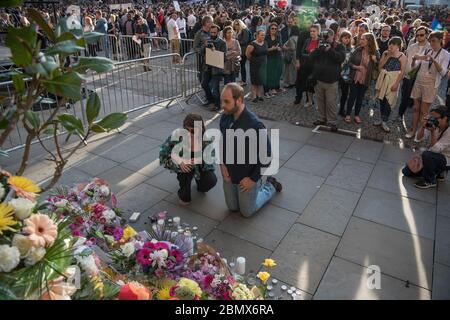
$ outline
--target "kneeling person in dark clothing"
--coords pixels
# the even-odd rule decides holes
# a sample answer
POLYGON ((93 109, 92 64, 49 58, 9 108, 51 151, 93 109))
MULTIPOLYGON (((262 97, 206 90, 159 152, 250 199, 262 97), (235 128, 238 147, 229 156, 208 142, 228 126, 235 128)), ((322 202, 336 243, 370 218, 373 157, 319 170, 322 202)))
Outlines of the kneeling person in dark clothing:
POLYGON ((196 179, 198 192, 206 192, 213 188, 217 182, 217 178, 215 174, 215 169, 213 163, 205 163, 203 156, 203 151, 213 141, 206 138, 202 139, 205 132, 205 128, 203 120, 201 116, 197 114, 188 114, 184 120, 183 127, 185 130, 189 131, 191 140, 190 143, 191 154, 188 162, 182 152, 172 155, 172 149, 182 141, 182 137, 180 140, 172 140, 172 135, 168 138, 160 148, 160 164, 171 171, 177 173, 177 178, 179 182, 179 187, 178 194, 180 204, 185 205, 191 203, 191 185, 192 179, 196 179), (197 133, 194 129, 195 122, 201 122, 201 131, 197 133), (195 136, 195 134, 201 134, 201 136, 195 136))

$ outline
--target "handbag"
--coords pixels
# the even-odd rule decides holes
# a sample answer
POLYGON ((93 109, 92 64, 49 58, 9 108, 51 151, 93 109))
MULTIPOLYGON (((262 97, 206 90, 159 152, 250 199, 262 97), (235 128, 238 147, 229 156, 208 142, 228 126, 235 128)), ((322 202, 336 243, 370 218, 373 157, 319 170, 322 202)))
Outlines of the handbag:
POLYGON ((407 161, 407 166, 411 172, 416 173, 420 172, 423 168, 423 165, 422 158, 421 154, 415 154, 414 156, 407 161))

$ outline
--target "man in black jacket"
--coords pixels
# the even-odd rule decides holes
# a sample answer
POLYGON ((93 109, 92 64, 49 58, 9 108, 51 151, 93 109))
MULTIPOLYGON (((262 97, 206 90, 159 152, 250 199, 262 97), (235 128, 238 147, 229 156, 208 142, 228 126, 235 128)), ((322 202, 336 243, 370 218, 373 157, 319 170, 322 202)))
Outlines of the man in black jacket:
POLYGON ((337 131, 336 121, 338 94, 338 82, 340 78, 341 70, 341 66, 345 59, 345 50, 343 46, 334 42, 334 33, 330 28, 322 32, 321 38, 318 49, 314 50, 310 56, 310 61, 313 65, 313 69, 312 76, 317 82, 314 89, 319 115, 319 119, 313 125, 329 125, 332 131, 337 131))
POLYGON ((289 39, 294 29, 298 29, 298 27, 294 25, 294 18, 292 15, 287 18, 287 24, 281 31, 281 39, 283 44, 285 44, 289 39))
MULTIPOLYGON (((210 74, 210 81, 209 83, 211 90, 214 105, 209 108, 210 111, 220 111, 220 83, 222 80, 224 74, 224 70, 217 67, 209 66, 210 74)), ((226 50, 227 52, 227 47, 226 42, 219 37, 220 27, 216 25, 212 25, 210 29, 210 34, 212 43, 210 44, 210 48, 214 50, 223 52, 225 57, 226 50)))
POLYGON ((296 88, 296 95, 295 99, 294 104, 299 104, 301 101, 303 92, 302 87, 301 79, 300 68, 302 57, 302 51, 306 41, 310 36, 309 29, 313 22, 313 19, 308 15, 302 12, 299 18, 299 34, 297 42, 296 53, 296 58, 295 62, 297 71, 296 88))

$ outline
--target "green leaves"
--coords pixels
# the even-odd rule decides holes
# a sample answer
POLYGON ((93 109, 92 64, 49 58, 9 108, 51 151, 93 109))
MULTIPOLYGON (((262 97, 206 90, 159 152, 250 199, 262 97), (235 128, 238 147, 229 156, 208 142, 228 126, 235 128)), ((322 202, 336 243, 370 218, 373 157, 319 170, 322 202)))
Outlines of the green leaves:
MULTIPOLYGON (((107 133, 111 130, 119 128, 125 123, 127 119, 127 115, 124 113, 111 113, 102 119, 100 122, 96 123, 96 126, 98 126, 101 128, 95 128, 98 129, 103 128, 107 133)), ((96 132, 93 128, 91 129, 95 132, 96 132)))
POLYGON ((100 100, 97 94, 98 93, 93 92, 89 97, 87 101, 86 110, 87 122, 88 120, 89 125, 91 125, 95 120, 98 116, 100 111, 101 105, 100 100))
POLYGON ((53 31, 50 27, 45 21, 40 13, 34 9, 30 8, 28 10, 28 15, 32 20, 38 24, 38 25, 52 42, 55 42, 56 37, 53 31))
POLYGON ((87 44, 93 44, 100 40, 103 37, 105 37, 105 35, 101 33, 95 32, 88 32, 83 34, 83 38, 84 38, 87 44))
POLYGON ((58 116, 58 119, 63 127, 70 133, 74 133, 75 132, 81 134, 79 135, 84 135, 84 130, 82 122, 80 119, 70 114, 65 113, 58 116))
POLYGON ((46 50, 46 55, 57 55, 55 54, 67 55, 79 52, 85 49, 83 46, 78 46, 75 40, 66 40, 57 43, 53 46, 46 50))
POLYGON ((85 73, 88 70, 93 70, 99 73, 105 72, 109 71, 113 69, 113 62, 109 59, 101 57, 80 57, 78 61, 78 63, 73 66, 73 70, 81 73, 85 73))
POLYGON ((6 39, 6 44, 10 49, 12 55, 12 59, 15 64, 22 67, 32 64, 33 53, 32 51, 36 44, 37 34, 33 26, 28 26, 30 27, 16 28, 9 27, 6 39))
POLYGON ((25 89, 24 77, 22 74, 18 73, 13 73, 11 76, 15 90, 20 93, 24 91, 25 89))
POLYGON ((45 87, 49 92, 53 93, 58 96, 67 98, 72 99, 77 101, 81 99, 81 92, 80 88, 83 78, 76 72, 71 71, 71 72, 66 73, 56 77, 50 80, 42 80, 45 87))
POLYGON ((34 129, 39 129, 40 125, 40 121, 39 117, 37 113, 30 110, 27 110, 24 115, 25 119, 29 122, 34 129))

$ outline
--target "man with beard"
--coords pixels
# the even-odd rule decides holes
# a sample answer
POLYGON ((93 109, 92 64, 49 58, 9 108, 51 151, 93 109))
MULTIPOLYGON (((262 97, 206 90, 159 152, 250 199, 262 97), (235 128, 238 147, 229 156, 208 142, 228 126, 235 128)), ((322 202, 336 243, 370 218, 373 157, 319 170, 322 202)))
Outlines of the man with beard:
POLYGON ((244 217, 250 217, 254 214, 278 192, 282 191, 282 185, 275 178, 270 176, 263 183, 261 170, 266 164, 261 163, 259 151, 259 147, 266 143, 267 147, 266 155, 271 156, 271 146, 267 135, 262 135, 266 141, 261 141, 262 137, 259 136, 259 130, 266 130, 264 125, 259 118, 244 105, 244 89, 236 83, 229 83, 223 88, 221 96, 221 104, 224 112, 220 120, 220 130, 222 135, 223 143, 221 147, 222 162, 220 167, 223 178, 223 184, 225 199, 228 208, 232 211, 240 211, 244 217), (258 143, 251 143, 252 131, 255 131, 258 143), (227 144, 233 146, 234 150, 226 150, 227 144), (245 136, 244 142, 236 136, 245 136), (228 159, 230 154, 234 155, 234 159, 228 159), (234 139, 234 142, 226 141, 229 139, 234 139), (242 152, 245 154, 238 154, 242 152))

